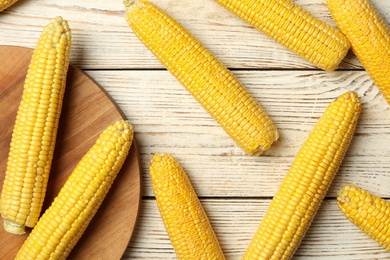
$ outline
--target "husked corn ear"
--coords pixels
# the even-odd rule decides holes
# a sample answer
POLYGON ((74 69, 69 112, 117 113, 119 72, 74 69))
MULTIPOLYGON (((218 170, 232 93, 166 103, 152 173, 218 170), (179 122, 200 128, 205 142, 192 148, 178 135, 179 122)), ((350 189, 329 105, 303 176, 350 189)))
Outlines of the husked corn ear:
POLYGON ((367 72, 386 100, 390 105, 390 28, 369 0, 327 0, 327 4, 334 20, 340 31, 348 38, 351 43, 351 48, 353 52, 360 61, 367 72))
POLYGON ((60 17, 55 17, 49 24, 45 26, 36 46, 28 69, 21 101, 18 109, 12 136, 4 181, 0 201, 0 209, 6 231, 19 234, 24 233, 24 226, 33 227, 37 221, 40 214, 46 191, 55 145, 59 120, 65 91, 71 44, 71 33, 67 22, 60 17))
POLYGON ((387 201, 364 190, 352 185, 346 185, 338 192, 337 201, 338 206, 345 216, 365 233, 387 250, 390 251, 390 203, 387 201))
POLYGON ((108 126, 100 135, 96 142, 77 165, 52 203, 39 220, 37 224, 32 231, 17 254, 16 259, 65 259, 74 247, 82 235, 103 201, 111 186, 122 166, 128 154, 133 138, 133 127, 128 121, 120 120, 113 124, 108 126))
POLYGON ((18 1, 16 0, 0 0, 0 12, 6 9, 12 5, 16 2, 18 1))
POLYGON ((200 42, 177 22, 158 7, 145 0, 124 0, 126 12, 126 18, 133 31, 139 38, 155 55, 165 66, 236 142, 245 152, 251 155, 259 155, 270 147, 278 138, 278 132, 276 127, 264 110, 245 88, 227 68, 208 51, 204 48, 200 42))
POLYGON ((309 227, 339 167, 352 138, 361 109, 361 104, 355 92, 349 92, 342 95, 329 105, 315 126, 302 146, 273 199, 259 227, 246 252, 243 259, 290 259, 296 250, 309 227))
POLYGON ((214 0, 218 3, 233 13, 237 16, 290 50, 322 69, 328 71, 332 71, 336 69, 347 53, 350 47, 350 44, 346 37, 337 30, 328 24, 314 17, 313 15, 291 0, 259 0, 255 1, 249 0, 214 0))
POLYGON ((150 167, 150 175, 154 192, 156 197, 156 201, 164 224, 178 259, 225 259, 218 241, 207 216, 192 186, 188 177, 181 166, 172 155, 165 153, 159 153, 152 156, 150 167))

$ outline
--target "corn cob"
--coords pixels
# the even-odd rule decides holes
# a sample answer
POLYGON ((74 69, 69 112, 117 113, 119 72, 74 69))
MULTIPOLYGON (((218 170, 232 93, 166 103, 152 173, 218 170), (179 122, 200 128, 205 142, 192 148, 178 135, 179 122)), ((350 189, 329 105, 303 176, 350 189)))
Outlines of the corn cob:
POLYGON ((150 175, 154 192, 159 210, 166 229, 178 259, 225 259, 218 241, 207 216, 192 186, 188 177, 179 163, 169 154, 162 153, 158 154, 154 154, 151 160, 150 169, 150 175))
POLYGON ((18 1, 16 0, 0 0, 0 12, 6 9, 12 5, 16 2, 18 1))
POLYGON ((322 69, 328 71, 332 71, 336 69, 347 53, 350 47, 349 41, 339 31, 328 24, 314 17, 313 15, 291 0, 259 0, 255 1, 247 0, 214 0, 218 3, 233 13, 237 16, 285 47, 322 69))
POLYGON ((352 138, 361 109, 361 104, 355 92, 349 92, 342 95, 328 106, 324 113, 315 126, 300 150, 282 182, 280 187, 273 199, 258 229, 245 254, 243 259, 290 259, 296 250, 309 227, 339 167, 352 138))
POLYGON ((343 213, 349 220, 360 228, 364 232, 387 250, 390 251, 390 204, 389 202, 362 189, 360 189, 352 185, 346 185, 338 192, 337 201, 338 206, 343 213))
POLYGON ((100 135, 96 142, 77 165, 52 203, 39 220, 37 224, 32 231, 17 254, 16 259, 65 259, 69 254, 82 235, 103 201, 126 158, 132 143, 133 137, 133 130, 132 126, 128 121, 120 120, 113 124, 108 126, 100 135))
POLYGON ((367 72, 386 100, 390 105, 390 68, 389 64, 390 58, 390 30, 388 26, 369 0, 327 0, 327 5, 334 20, 340 31, 348 38, 351 43, 351 49, 356 56, 360 61, 367 72))
POLYGON ((133 31, 139 38, 155 55, 165 66, 237 143, 245 152, 251 155, 259 155, 270 147, 278 138, 278 133, 276 127, 263 109, 245 88, 227 68, 208 51, 204 48, 200 42, 177 22, 158 7, 145 0, 124 0, 127 21, 133 31))
POLYGON ((71 43, 71 34, 67 22, 60 17, 55 17, 49 24, 45 26, 33 53, 25 81, 22 97, 18 110, 11 140, 6 172, 0 200, 0 208, 5 228, 8 232, 20 234, 24 232, 25 226, 30 227, 34 226, 40 214, 45 195, 55 145, 58 126, 66 83, 71 43))

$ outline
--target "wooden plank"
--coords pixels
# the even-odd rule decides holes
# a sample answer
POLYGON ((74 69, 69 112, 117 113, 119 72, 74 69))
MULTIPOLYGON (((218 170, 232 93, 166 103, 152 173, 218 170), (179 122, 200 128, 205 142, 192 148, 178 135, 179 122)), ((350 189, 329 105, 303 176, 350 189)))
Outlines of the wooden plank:
MULTIPOLYGON (((339 68, 346 70, 329 73, 320 71, 240 20, 214 2, 206 0, 190 1, 151 0, 165 10, 191 32, 213 53, 234 72, 275 121, 281 133, 281 139, 261 157, 251 157, 244 154, 177 81, 169 74, 139 40, 132 33, 125 20, 121 1, 36 0, 32 1, 20 1, 0 15, 0 45, 17 45, 33 48, 43 27, 51 17, 60 15, 69 21, 73 35, 72 63, 87 71, 97 83, 104 87, 134 125, 142 163, 143 201, 135 233, 122 259, 176 259, 175 255, 162 223, 153 197, 148 174, 149 160, 153 152, 164 151, 174 154, 187 172, 213 224, 228 259, 240 259, 278 187, 300 146, 327 105, 344 91, 355 90, 361 96, 364 106, 355 137, 340 170, 316 219, 293 259, 389 259, 390 255, 346 220, 338 210, 334 200, 337 190, 347 183, 352 183, 390 199, 390 170, 390 120, 390 109, 354 55, 350 52, 339 68)), ((294 0, 317 17, 335 26, 327 9, 325 0, 294 0)), ((385 0, 372 0, 386 20, 390 22, 390 2, 385 0)))
POLYGON ((329 103, 344 92, 352 90, 358 93, 363 103, 363 109, 354 139, 328 195, 334 197, 337 190, 347 183, 356 184, 368 189, 378 191, 380 195, 389 197, 390 173, 390 120, 390 109, 371 80, 364 71, 344 71, 329 73, 318 71, 241 71, 233 71, 275 121, 281 134, 280 140, 269 150, 260 157, 247 156, 233 142, 221 128, 180 84, 166 71, 88 71, 87 73, 106 89, 134 125, 142 159, 142 166, 144 189, 144 196, 153 196, 148 175, 149 160, 152 153, 165 151, 173 154, 185 168, 201 197, 273 196, 303 142, 329 103))
MULTIPOLYGON (((122 1, 84 1, 70 0, 66 1, 58 0, 37 0, 35 1, 20 1, 5 11, 1 13, 0 26, 0 45, 15 45, 33 48, 42 29, 52 17, 60 15, 68 20, 73 34, 73 45, 71 61, 82 69, 98 69, 107 68, 111 69, 136 68, 163 68, 156 59, 135 36, 125 21, 122 1)), ((173 1, 166 0, 162 1, 152 0, 173 17, 192 33, 213 53, 227 66, 231 68, 297 68, 304 69, 313 68, 313 66, 242 21, 213 1, 205 0, 193 1, 189 0, 173 1)), ((316 17, 335 26, 330 16, 325 0, 297 0, 298 4, 312 12, 316 17)), ((390 2, 383 0, 373 0, 375 4, 386 19, 390 22, 390 2)), ((350 52, 339 68, 361 68, 360 62, 350 52)))
MULTIPOLYGON (((362 232, 358 228, 348 221, 338 208, 334 200, 326 200, 322 205, 315 219, 294 256, 293 260, 314 259, 341 259, 345 260, 390 259, 390 253, 362 232)), ((252 199, 244 200, 224 199, 209 199, 201 201, 219 240, 227 260, 240 259, 256 230, 269 205, 270 201, 265 199, 257 200, 252 199)), ((141 206, 140 218, 133 237, 121 259, 177 259, 163 224, 154 200, 144 200, 141 206)))

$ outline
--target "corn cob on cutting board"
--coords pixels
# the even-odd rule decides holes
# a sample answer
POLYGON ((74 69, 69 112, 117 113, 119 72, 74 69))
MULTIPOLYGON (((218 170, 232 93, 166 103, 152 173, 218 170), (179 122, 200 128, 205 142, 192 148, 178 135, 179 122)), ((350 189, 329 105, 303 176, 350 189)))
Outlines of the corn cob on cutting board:
MULTIPOLYGON (((78 68, 71 65, 68 74, 67 88, 65 94, 63 108, 60 121, 56 147, 45 202, 43 208, 46 209, 58 192, 77 163, 94 143, 98 135, 110 124, 123 117, 122 113, 108 95, 90 78, 78 68)), ((69 259, 89 259, 97 257, 104 259, 119 259, 126 248, 134 228, 138 213, 141 192, 140 187, 140 164, 138 151, 136 143, 133 143, 130 153, 126 161, 105 200, 81 239, 71 253, 69 259)), ((0 167, 0 183, 3 182, 10 140, 17 109, 21 98, 23 84, 32 53, 32 49, 10 46, 0 46, 0 108, 0 167)), ((14 235, 7 233, 1 226, 0 231, 1 244, 0 255, 4 259, 13 259, 30 231, 23 235, 14 235)))

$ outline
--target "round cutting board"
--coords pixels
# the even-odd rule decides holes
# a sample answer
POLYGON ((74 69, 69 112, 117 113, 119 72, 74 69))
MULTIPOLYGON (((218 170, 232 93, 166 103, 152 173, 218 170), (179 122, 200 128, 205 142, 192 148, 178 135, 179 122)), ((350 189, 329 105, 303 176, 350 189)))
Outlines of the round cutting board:
MULTIPOLYGON (((120 110, 107 94, 95 82, 79 69, 71 65, 68 72, 67 84, 51 172, 43 210, 47 208, 81 158, 95 142, 98 136, 107 126, 124 117, 120 110)), ((136 223, 141 196, 140 181, 141 183, 139 154, 135 140, 128 157, 120 172, 103 203, 85 232, 71 253, 68 259, 120 259, 128 244, 136 223)), ((17 110, 21 97, 25 77, 32 54, 32 49, 10 46, 0 46, 0 169, 0 186, 3 183, 12 130, 17 110)), ((30 232, 28 227, 25 235, 15 235, 5 232, 0 217, 0 236, 1 240, 0 255, 2 259, 13 259, 22 244, 30 232)))

